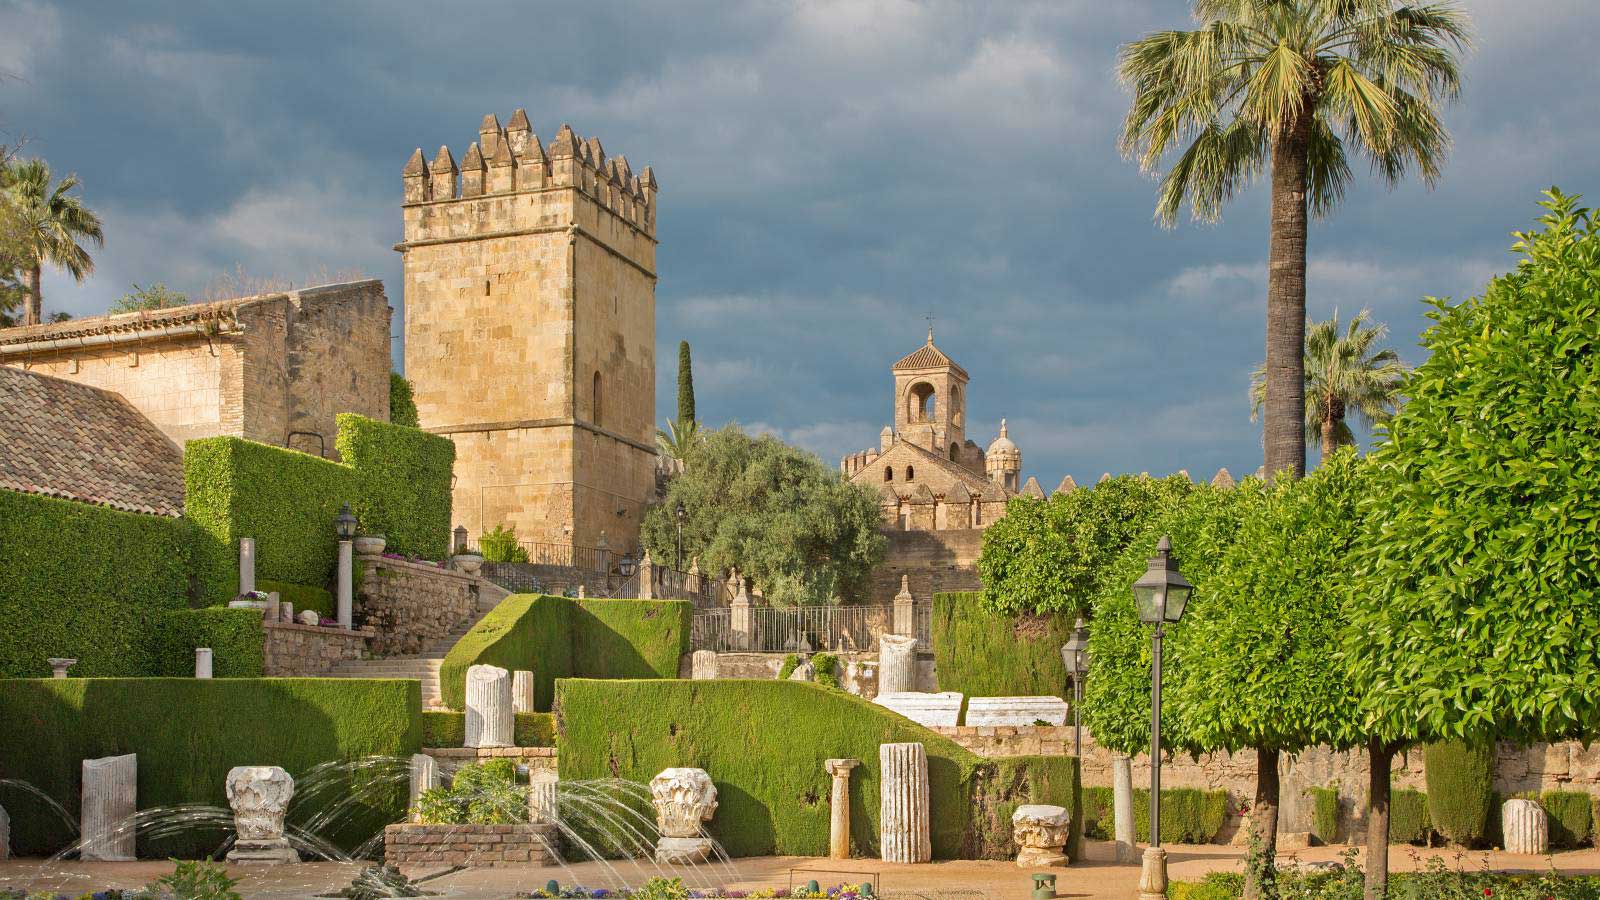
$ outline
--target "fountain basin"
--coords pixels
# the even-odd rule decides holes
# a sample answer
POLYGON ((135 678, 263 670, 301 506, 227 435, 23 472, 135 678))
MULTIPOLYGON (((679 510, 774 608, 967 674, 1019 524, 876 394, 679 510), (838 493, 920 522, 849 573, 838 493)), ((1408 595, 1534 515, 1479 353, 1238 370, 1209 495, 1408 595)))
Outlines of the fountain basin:
POLYGON ((404 867, 434 867, 456 865, 475 867, 491 867, 513 865, 554 865, 560 862, 556 853, 558 830, 556 826, 545 824, 502 824, 494 825, 401 823, 386 826, 384 834, 384 861, 390 865, 404 867))

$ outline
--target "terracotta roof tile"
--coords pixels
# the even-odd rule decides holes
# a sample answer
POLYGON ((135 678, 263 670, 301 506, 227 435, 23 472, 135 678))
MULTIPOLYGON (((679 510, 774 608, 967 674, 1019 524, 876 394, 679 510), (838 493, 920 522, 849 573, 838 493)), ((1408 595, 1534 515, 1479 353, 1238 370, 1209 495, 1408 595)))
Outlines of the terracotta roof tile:
POLYGON ((168 516, 181 516, 184 498, 182 452, 170 439, 119 394, 7 366, 0 366, 0 487, 108 506, 122 510, 168 516))
POLYGON ((891 367, 892 371, 909 370, 950 367, 955 369, 964 376, 968 373, 953 361, 942 351, 935 346, 930 338, 928 342, 916 351, 897 362, 891 367))

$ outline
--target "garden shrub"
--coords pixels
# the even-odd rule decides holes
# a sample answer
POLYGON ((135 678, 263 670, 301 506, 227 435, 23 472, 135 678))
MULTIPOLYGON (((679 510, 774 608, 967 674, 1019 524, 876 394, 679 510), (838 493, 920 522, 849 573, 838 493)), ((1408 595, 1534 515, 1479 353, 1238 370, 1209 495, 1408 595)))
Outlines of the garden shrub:
POLYGON ((528 819, 528 803, 526 795, 517 788, 515 763, 507 758, 499 758, 467 765, 457 770, 449 786, 437 786, 422 792, 417 801, 418 821, 422 824, 455 824, 496 825, 526 823, 528 819))
POLYGON ((413 386, 404 376, 397 372, 391 372, 390 385, 389 422, 396 426, 419 427, 418 411, 415 404, 413 386))
MULTIPOLYGON (((432 748, 458 748, 464 746, 465 736, 465 714, 457 711, 423 710, 421 714, 421 746, 432 748)), ((514 716, 514 744, 519 747, 555 747, 554 716, 546 712, 516 712, 514 716)))
POLYGON ((486 664, 534 673, 536 711, 549 711, 553 700, 555 679, 574 676, 598 678, 676 678, 680 658, 688 649, 693 607, 688 601, 583 600, 543 595, 514 595, 502 601, 450 650, 440 670, 442 701, 453 710, 463 708, 466 670, 472 665, 486 664))
MULTIPOLYGON (((140 809, 196 802, 226 809, 225 778, 233 766, 269 764, 281 766, 300 782, 291 822, 300 824, 323 809, 302 778, 317 764, 375 756, 406 757, 420 749, 419 686, 414 680, 348 679, 198 679, 187 678, 42 679, 0 679, 0 777, 28 782, 70 810, 78 809, 81 760, 127 753, 138 753, 140 809)), ((347 848, 403 816, 407 798, 404 778, 389 777, 377 764, 367 763, 348 785, 331 792, 349 813, 322 835, 347 848)), ((0 787, 0 800, 10 813, 14 853, 46 856, 71 842, 76 829, 31 795, 0 787)), ((197 828, 162 839, 140 838, 140 855, 196 857, 210 853, 227 835, 226 830, 197 828)))
POLYGON ((1019 616, 993 612, 984 606, 979 592, 935 593, 931 623, 935 666, 941 691, 958 691, 969 696, 1060 696, 1067 686, 1067 674, 1060 656, 1060 648, 1072 634, 1074 618, 1061 614, 1019 616))
POLYGON ((1568 850, 1580 847, 1590 842, 1593 826, 1593 800, 1587 792, 1575 791, 1545 791, 1536 798, 1547 812, 1549 841, 1552 849, 1568 850))
POLYGON ((813 665, 816 683, 825 687, 841 690, 839 658, 835 655, 830 653, 818 653, 812 657, 811 661, 813 665))
MULTIPOLYGON (((1162 789, 1162 837, 1164 841, 1187 843, 1210 843, 1216 839, 1227 819, 1229 798, 1226 790, 1207 791, 1191 788, 1162 789)), ((1100 840, 1114 840, 1114 801, 1112 787, 1085 787, 1083 791, 1085 834, 1100 840)), ((1149 789, 1135 788, 1133 801, 1137 841, 1149 841, 1149 789)))
POLYGON ((1337 786, 1322 787, 1313 787, 1306 789, 1306 793, 1312 800, 1313 805, 1312 826, 1311 832, 1322 844, 1329 845, 1336 843, 1339 820, 1339 796, 1337 786))
POLYGON ((781 680, 785 680, 789 679, 802 663, 799 654, 791 653, 785 656, 780 666, 777 677, 781 680))
POLYGON ((1476 740, 1470 742, 1442 741, 1424 745, 1424 768, 1429 816, 1433 829, 1453 844, 1468 847, 1484 844, 1489 834, 1490 811, 1493 801, 1494 745, 1492 741, 1476 740))
POLYGON ((363 533, 386 535, 386 551, 429 559, 442 559, 450 554, 452 489, 455 446, 451 439, 408 427, 396 426, 348 413, 337 414, 338 431, 335 444, 345 465, 353 470, 357 493, 352 505, 363 533))
POLYGON ((479 538, 478 552, 489 562, 514 562, 527 563, 529 559, 526 549, 520 545, 514 528, 508 528, 502 525, 497 525, 492 529, 485 532, 479 538))
POLYGON ((1391 791, 1390 804, 1390 843, 1429 844, 1432 830, 1427 796, 1421 792, 1409 789, 1396 789, 1391 791))
POLYGON ((334 618, 336 614, 336 602, 333 594, 325 588, 266 579, 258 579, 256 585, 258 591, 279 593, 281 602, 292 603, 297 616, 301 612, 308 610, 316 611, 323 618, 334 618))
POLYGON ((733 856, 786 854, 820 856, 828 848, 830 777, 820 764, 826 758, 855 758, 862 761, 851 777, 851 825, 853 842, 862 855, 877 855, 879 819, 879 744, 890 742, 923 743, 929 759, 933 853, 938 858, 954 858, 1009 845, 1010 815, 1000 822, 1001 804, 1031 802, 1076 807, 1077 760, 1069 757, 984 760, 930 730, 854 696, 812 684, 772 680, 613 680, 561 679, 556 686, 557 743, 563 779, 618 778, 643 783, 668 766, 694 766, 708 771, 719 791, 719 807, 708 829, 733 856), (1038 796, 1030 793, 1038 785, 1048 785, 1038 796))

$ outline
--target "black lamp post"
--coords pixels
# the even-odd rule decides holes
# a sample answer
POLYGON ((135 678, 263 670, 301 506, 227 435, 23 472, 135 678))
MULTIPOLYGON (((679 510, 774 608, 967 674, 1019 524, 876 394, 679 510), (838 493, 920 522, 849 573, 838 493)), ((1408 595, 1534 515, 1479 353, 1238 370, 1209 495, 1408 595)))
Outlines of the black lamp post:
POLYGON ((685 571, 682 564, 683 550, 683 528, 686 517, 686 508, 681 499, 676 505, 675 514, 677 534, 676 555, 676 569, 680 572, 685 571))
POLYGON ((353 628, 353 557, 352 542, 357 530, 358 522, 347 501, 336 516, 334 522, 336 535, 338 539, 336 617, 339 627, 347 630, 353 628))
POLYGON ((1156 556, 1150 558, 1147 570, 1132 586, 1141 622, 1154 625, 1152 644, 1152 698, 1150 820, 1151 849, 1160 849, 1160 723, 1161 695, 1161 653, 1165 624, 1179 622, 1193 587, 1178 571, 1171 559, 1171 541, 1164 535, 1158 543, 1156 556))
POLYGON ((1063 662, 1072 681, 1073 693, 1074 755, 1081 759, 1081 724, 1082 680, 1089 665, 1088 640, 1089 630, 1081 615, 1076 621, 1072 635, 1060 650, 1063 662))

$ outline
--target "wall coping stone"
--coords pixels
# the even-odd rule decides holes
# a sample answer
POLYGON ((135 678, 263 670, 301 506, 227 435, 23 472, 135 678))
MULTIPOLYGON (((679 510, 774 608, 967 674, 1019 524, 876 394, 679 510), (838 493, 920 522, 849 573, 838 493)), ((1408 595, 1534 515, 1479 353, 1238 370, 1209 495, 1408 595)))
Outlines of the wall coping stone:
POLYGON ((332 626, 314 626, 301 623, 269 622, 263 621, 264 628, 311 633, 322 635, 359 638, 366 639, 376 635, 376 629, 370 626, 365 626, 359 629, 345 629, 332 626))
POLYGON ((382 554, 356 554, 356 560, 375 566, 408 570, 435 576, 440 576, 470 584, 478 584, 482 576, 475 576, 450 568, 443 568, 433 564, 393 558, 382 554))
POLYGON ((522 747, 470 748, 422 748, 422 752, 433 757, 453 759, 484 759, 500 757, 525 758, 555 758, 559 755, 556 747, 522 747))

